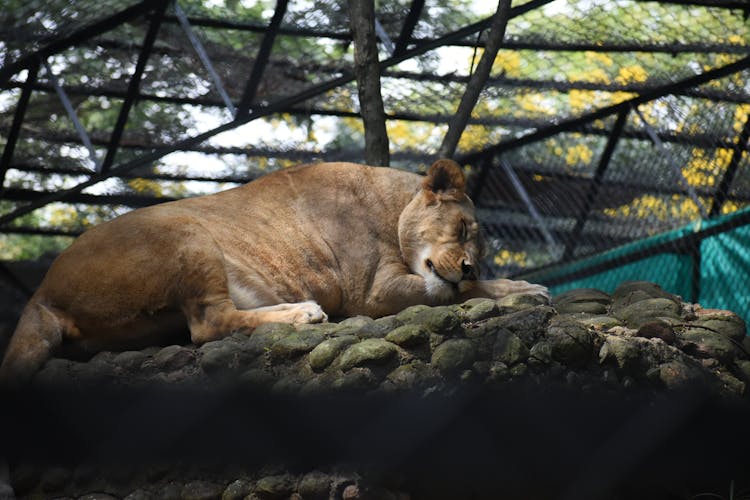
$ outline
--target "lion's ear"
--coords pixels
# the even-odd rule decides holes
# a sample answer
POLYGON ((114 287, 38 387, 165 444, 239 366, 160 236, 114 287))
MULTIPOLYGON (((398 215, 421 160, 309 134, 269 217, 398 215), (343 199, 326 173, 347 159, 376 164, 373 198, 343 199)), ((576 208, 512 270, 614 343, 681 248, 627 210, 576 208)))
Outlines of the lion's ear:
POLYGON ((459 201, 464 197, 465 191, 465 181, 463 173, 460 166, 454 161, 449 159, 439 159, 428 169, 427 174, 422 184, 423 190, 430 200, 452 200, 459 201))

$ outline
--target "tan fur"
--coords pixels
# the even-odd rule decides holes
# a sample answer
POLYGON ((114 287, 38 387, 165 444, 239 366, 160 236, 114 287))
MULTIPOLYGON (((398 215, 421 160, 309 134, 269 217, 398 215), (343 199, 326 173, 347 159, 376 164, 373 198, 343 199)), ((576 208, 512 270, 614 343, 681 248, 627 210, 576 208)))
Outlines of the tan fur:
POLYGON ((464 192, 464 177, 458 164, 442 159, 430 168, 426 178, 397 170, 342 163, 303 166, 276 172, 246 185, 217 194, 173 202, 134 211, 87 231, 59 256, 25 309, 0 369, 0 381, 26 380, 63 344, 74 344, 90 351, 152 342, 157 334, 187 324, 194 343, 220 339, 234 331, 249 332, 265 322, 304 323, 326 321, 327 315, 346 316, 361 314, 376 317, 394 313, 410 305, 456 302, 474 296, 498 298, 513 292, 547 293, 544 287, 506 280, 476 281, 480 253, 479 232, 472 203, 464 192))

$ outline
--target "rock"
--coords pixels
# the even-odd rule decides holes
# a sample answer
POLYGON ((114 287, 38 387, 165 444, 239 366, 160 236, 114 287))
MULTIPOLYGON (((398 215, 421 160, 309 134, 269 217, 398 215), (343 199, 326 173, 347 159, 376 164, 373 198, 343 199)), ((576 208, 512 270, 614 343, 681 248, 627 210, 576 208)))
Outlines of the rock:
POLYGON ((229 484, 224 490, 221 497, 221 500, 242 500, 251 492, 252 488, 252 484, 249 482, 244 480, 238 479, 229 484))
POLYGON ((180 500, 182 497, 182 491, 183 485, 180 484, 174 481, 172 481, 164 485, 159 491, 157 495, 157 498, 165 500, 180 500))
POLYGON ((597 303, 607 305, 611 302, 612 298, 606 293, 597 289, 591 288, 581 288, 567 291, 555 296, 552 301, 553 304, 557 309, 558 305, 576 303, 597 303))
POLYGON ((265 323, 257 327, 249 337, 247 341, 243 344, 243 350, 253 355, 258 356, 263 354, 275 343, 283 338, 296 332, 294 325, 283 323, 265 323))
POLYGON ((332 384, 332 388, 338 391, 349 392, 355 394, 362 394, 378 386, 380 381, 369 367, 354 367, 340 376, 334 379, 332 384))
POLYGON ((359 329, 373 322, 373 318, 367 316, 361 315, 350 317, 339 322, 339 325, 343 327, 350 327, 354 328, 359 329))
POLYGON ((353 344, 357 343, 358 339, 352 335, 336 337, 324 341, 317 345, 309 354, 308 361, 312 369, 317 372, 321 371, 328 367, 339 354, 345 349, 353 344))
POLYGON ((362 326, 357 333, 357 336, 363 339, 368 338, 381 338, 391 331, 402 325, 402 323, 397 319, 395 315, 391 315, 377 319, 362 326))
POLYGON ((50 467, 44 471, 39 483, 43 492, 53 492, 61 490, 69 481, 71 476, 71 471, 62 467, 50 467))
POLYGON ((701 388, 705 388, 707 384, 707 378, 704 372, 699 368, 697 364, 690 363, 685 359, 676 359, 660 365, 657 369, 659 380, 669 389, 675 390, 679 389, 694 390, 701 388))
POLYGON ((346 371, 354 367, 369 364, 385 364, 395 357, 397 352, 397 348, 394 344, 383 339, 365 339, 358 343, 352 345, 342 353, 339 359, 338 366, 341 370, 346 371))
POLYGON ((511 367, 518 363, 526 361, 529 355, 529 350, 519 337, 506 330, 502 330, 497 334, 493 349, 493 359, 502 362, 511 367))
POLYGON ((678 298, 663 289, 657 284, 645 281, 627 281, 620 284, 612 294, 613 308, 618 308, 629 305, 638 301, 650 298, 663 298, 671 300, 675 302, 680 302, 678 298))
POLYGON ((217 341, 219 342, 211 342, 203 345, 200 350, 202 354, 199 363, 202 370, 207 374, 212 375, 221 373, 226 374, 240 372, 253 357, 245 351, 241 350, 235 343, 231 342, 217 341))
POLYGON ((601 364, 607 361, 614 361, 621 370, 627 373, 634 373, 642 368, 641 350, 639 344, 633 341, 629 338, 622 337, 615 335, 606 335, 605 340, 599 351, 599 360, 601 364))
POLYGON ((746 388, 746 384, 735 377, 731 374, 723 370, 717 371, 717 376, 724 389, 738 396, 744 394, 746 388))
POLYGON ((427 385, 433 376, 428 366, 424 363, 415 359, 414 361, 399 366, 387 375, 386 379, 394 384, 397 389, 412 389, 423 385, 427 385))
POLYGON ((137 489, 126 496, 123 500, 157 500, 157 497, 148 491, 143 489, 137 489))
POLYGON ((422 325, 416 324, 407 324, 394 329, 385 336, 385 340, 404 347, 410 347, 426 343, 429 339, 430 331, 422 325))
POLYGON ((611 299, 610 295, 595 289, 586 288, 582 289, 576 289, 565 292, 557 296, 553 300, 553 305, 559 314, 568 314, 583 313, 600 315, 607 313, 611 299))
POLYGON ((298 491, 304 500, 326 500, 329 498, 332 480, 329 476, 321 472, 311 472, 303 476, 299 482, 298 491))
POLYGON ((354 484, 350 484, 343 489, 342 496, 342 500, 357 500, 362 498, 358 485, 354 484))
POLYGON ((495 362, 491 364, 487 378, 487 382, 491 384, 498 384, 503 382, 509 379, 511 377, 509 367, 505 363, 499 362, 495 362))
POLYGON ((465 315, 466 320, 470 322, 476 322, 496 316, 499 314, 499 310, 496 300, 479 298, 466 302, 461 306, 466 310, 465 315))
POLYGON ((719 333, 726 337, 738 342, 742 342, 745 338, 747 334, 746 326, 744 320, 734 313, 727 311, 709 309, 709 310, 702 309, 697 311, 697 319, 691 322, 691 326, 695 326, 719 333))
POLYGON ((425 305, 415 305, 406 308, 394 316, 396 320, 403 324, 412 322, 417 313, 430 309, 430 307, 425 305))
POLYGON ((638 328, 644 324, 660 318, 680 318, 681 308, 680 304, 671 299, 663 298, 646 298, 620 308, 613 308, 613 314, 619 319, 632 328, 638 328))
POLYGON ((437 347, 432 355, 431 365, 442 373, 453 374, 461 370, 468 369, 476 360, 476 350, 472 341, 468 339, 448 339, 437 347))
POLYGON ((656 320, 644 324, 639 328, 636 334, 637 336, 645 338, 658 338, 669 344, 674 344, 676 339, 676 335, 671 325, 664 321, 656 320))
POLYGON ((558 321, 548 327, 548 341, 551 347, 552 354, 553 358, 570 367, 582 367, 589 363, 593 357, 594 347, 594 335, 585 327, 574 321, 558 321))
POLYGON ((182 489, 181 496, 182 500, 215 500, 221 498, 224 488, 220 485, 205 481, 192 481, 185 484, 182 489))
POLYGON ((545 297, 535 294, 514 293, 505 296, 498 300, 497 304, 500 310, 517 309, 523 309, 540 305, 545 305, 549 302, 545 297))
POLYGON ((444 335, 451 335, 456 333, 461 330, 461 319, 454 309, 449 306, 439 306, 426 309, 416 312, 409 323, 418 324, 431 331, 437 333, 444 335))
POLYGON ((494 329, 504 328, 519 336, 524 343, 528 346, 534 344, 543 336, 551 317, 555 316, 555 311, 552 307, 546 306, 535 306, 488 320, 487 324, 491 323, 494 329))
POLYGON ((118 498, 112 495, 105 493, 89 493, 78 498, 78 500, 119 500, 118 498))
POLYGON ((309 352, 319 344, 325 340, 325 336, 321 333, 310 331, 304 332, 295 332, 285 336, 271 345, 269 353, 271 360, 277 362, 298 357, 309 352))
POLYGON ((678 338, 678 345, 688 354, 698 357, 708 357, 716 359, 724 364, 730 363, 738 353, 738 349, 730 338, 716 332, 710 331, 700 328, 688 327, 685 331, 680 334, 678 338))
POLYGON ((535 344, 529 349, 528 360, 529 365, 533 368, 543 368, 550 364, 553 358, 551 345, 547 341, 542 341, 535 344))
POLYGON ((195 352, 191 350, 178 345, 171 345, 161 349, 158 353, 153 356, 153 363, 158 369, 166 371, 172 371, 179 370, 194 362, 195 358, 195 352))
POLYGON ((264 477, 257 481, 255 491, 256 495, 263 500, 272 500, 285 498, 291 495, 295 488, 295 480, 291 475, 287 474, 270 476, 264 477))
POLYGON ((581 324, 592 328, 598 331, 605 331, 617 326, 621 326, 622 324, 618 319, 611 316, 603 315, 596 315, 592 316, 587 314, 579 314, 571 315, 571 318, 581 324))
POLYGON ((127 371, 134 371, 139 369, 147 357, 142 351, 126 351, 119 354, 114 358, 113 363, 118 366, 127 371))

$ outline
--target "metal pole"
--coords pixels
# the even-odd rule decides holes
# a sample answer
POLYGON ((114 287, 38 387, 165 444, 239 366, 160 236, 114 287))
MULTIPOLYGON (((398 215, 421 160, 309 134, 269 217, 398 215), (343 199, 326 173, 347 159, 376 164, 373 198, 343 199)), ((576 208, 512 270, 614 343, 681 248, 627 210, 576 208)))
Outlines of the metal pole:
POLYGON ((220 77, 214 68, 210 58, 203 45, 193 30, 186 15, 177 2, 175 2, 174 7, 177 18, 182 28, 200 59, 204 67, 207 71, 231 116, 235 115, 236 111, 235 107, 230 97, 226 91, 222 81, 220 77))

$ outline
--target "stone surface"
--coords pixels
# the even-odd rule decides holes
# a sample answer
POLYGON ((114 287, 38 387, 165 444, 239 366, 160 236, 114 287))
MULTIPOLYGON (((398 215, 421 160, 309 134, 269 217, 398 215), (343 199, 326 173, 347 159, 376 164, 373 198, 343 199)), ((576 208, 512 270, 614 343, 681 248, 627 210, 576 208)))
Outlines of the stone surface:
MULTIPOLYGON (((417 431, 432 414, 451 419, 471 406, 432 407, 425 413, 414 412, 414 406, 387 406, 392 401, 434 402, 442 396, 470 396, 486 390, 501 403, 504 411, 526 412, 523 400, 502 398, 509 393, 526 397, 570 391, 589 402, 589 392, 614 395, 617 401, 644 395, 658 397, 678 391, 702 391, 721 399, 749 400, 750 366, 743 323, 734 313, 701 309, 646 282, 625 283, 611 295, 594 290, 576 290, 556 296, 551 307, 525 295, 500 300, 472 299, 460 305, 435 307, 415 306, 387 318, 354 317, 338 323, 296 326, 280 324, 261 325, 252 335, 235 335, 199 346, 190 344, 153 347, 139 351, 104 352, 87 361, 51 359, 36 376, 35 386, 55 395, 58 386, 69 384, 76 390, 85 382, 152 388, 181 387, 191 383, 210 392, 236 381, 238 388, 274 400, 328 401, 325 397, 342 394, 383 399, 372 417, 383 418, 394 434, 403 426, 413 430, 414 447, 429 441, 417 431)), ((105 482, 96 470, 14 466, 10 481, 26 498, 78 498, 100 492, 132 500, 141 498, 306 499, 342 498, 345 491, 354 499, 377 493, 388 499, 392 488, 371 488, 355 474, 343 474, 334 468, 325 472, 285 470, 284 466, 221 476, 170 472, 171 463, 159 471, 131 477, 126 472, 109 474, 105 482)), ((266 428, 279 420, 291 424, 290 436, 272 436, 284 446, 309 433, 308 426, 319 425, 312 441, 325 445, 346 443, 348 452, 361 453, 357 439, 370 436, 373 422, 356 422, 356 435, 341 434, 342 419, 352 408, 336 406, 335 418, 310 422, 283 408, 277 414, 263 403, 252 406, 253 419, 236 421, 237 436, 256 431, 259 436, 246 451, 249 455, 266 440, 266 428)), ((534 439, 536 429, 520 429, 498 419, 498 435, 534 439)), ((220 431, 209 418, 182 436, 189 442, 195 432, 207 440, 220 431)), ((441 434, 443 421, 428 438, 440 445, 452 437, 441 434)), ((387 432, 375 439, 384 450, 393 445, 387 432)), ((537 415, 530 422, 549 424, 548 415, 537 415)), ((192 422, 169 421, 177 428, 192 422)), ((242 399, 242 391, 230 396, 242 399)))

